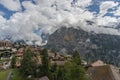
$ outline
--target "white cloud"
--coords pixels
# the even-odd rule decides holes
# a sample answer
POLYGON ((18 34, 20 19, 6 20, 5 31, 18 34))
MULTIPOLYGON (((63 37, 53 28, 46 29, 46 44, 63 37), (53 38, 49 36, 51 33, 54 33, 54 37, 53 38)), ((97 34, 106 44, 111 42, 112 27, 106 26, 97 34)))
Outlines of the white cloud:
POLYGON ((115 16, 120 16, 120 5, 118 8, 114 13, 115 16))
POLYGON ((12 11, 17 11, 21 10, 21 8, 20 1, 18 0, 0 0, 0 4, 1 4, 8 9, 12 11))
POLYGON ((101 3, 100 8, 99 16, 104 16, 107 12, 107 10, 114 7, 118 5, 118 2, 110 1, 105 1, 101 3))
POLYGON ((93 0, 75 0, 78 1, 74 4, 80 7, 84 8, 90 5, 92 1, 93 0))
POLYGON ((3 16, 6 14, 2 11, 0 11, 0 15, 3 16))
MULTIPOLYGON (((0 17, 0 23, 1 21, 0 28, 0 39, 2 39, 8 36, 9 35, 12 39, 13 40, 19 40, 23 39, 23 40, 27 41, 28 44, 32 44, 32 41, 38 41, 34 44, 39 44, 39 46, 42 42, 41 33, 47 33, 51 34, 56 30, 63 26, 64 25, 66 25, 66 27, 77 26, 81 26, 79 27, 85 30, 90 31, 94 30, 97 33, 102 33, 117 34, 118 36, 119 32, 118 33, 117 30, 109 28, 106 29, 102 27, 102 28, 97 26, 100 25, 107 25, 113 22, 117 22, 117 19, 112 17, 101 17, 101 15, 98 15, 98 16, 91 12, 86 9, 87 6, 91 4, 91 0, 77 0, 77 3, 74 4, 78 7, 73 7, 71 4, 71 0, 36 0, 36 4, 34 4, 30 1, 24 1, 22 4, 25 9, 25 11, 23 12, 18 12, 12 15, 9 20, 7 20, 1 16, 0 17), (90 20, 95 21, 98 23, 91 26, 86 24, 85 20, 90 20), (38 31, 38 35, 36 32, 34 31, 38 31)), ((118 4, 113 2, 109 1, 111 2, 105 2, 103 6, 103 4, 101 4, 101 9, 100 14, 105 14, 108 9, 113 7, 117 5, 118 4), (113 5, 112 6, 112 7, 109 6, 113 5), (106 4, 107 6, 104 5, 106 4)), ((20 10, 20 8, 16 5, 17 7, 18 8, 9 7, 10 10, 20 10)), ((2 0, 2 5, 4 1, 5 3, 5 5, 10 2, 7 0, 2 0)), ((16 3, 18 4, 19 2, 17 3, 16 1, 15 5, 16 3)), ((10 5, 13 3, 9 4, 10 5)), ((1 4, 1 0, 0 2, 1 4)), ((14 3, 14 0, 13 1, 14 3)))
POLYGON ((106 25, 111 27, 112 25, 110 24, 118 22, 116 21, 118 20, 114 17, 106 16, 104 17, 98 17, 97 20, 97 24, 100 25, 106 26, 106 25))
POLYGON ((0 15, 0 28, 3 29, 6 27, 5 24, 7 20, 0 15))

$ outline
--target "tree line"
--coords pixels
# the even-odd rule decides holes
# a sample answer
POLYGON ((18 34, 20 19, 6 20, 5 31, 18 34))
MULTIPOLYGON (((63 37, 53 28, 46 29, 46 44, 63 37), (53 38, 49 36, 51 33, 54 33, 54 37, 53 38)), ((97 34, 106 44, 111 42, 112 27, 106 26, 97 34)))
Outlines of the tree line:
MULTIPOLYGON (((21 62, 21 66, 20 66, 19 70, 21 74, 26 76, 26 77, 30 75, 33 77, 41 77, 46 76, 51 80, 88 80, 86 75, 86 71, 82 65, 81 64, 81 59, 79 53, 76 51, 74 51, 72 56, 71 61, 66 62, 64 65, 60 66, 59 66, 56 64, 51 65, 50 62, 48 54, 47 49, 43 49, 39 54, 41 57, 41 63, 39 66, 37 63, 36 56, 32 50, 31 49, 27 49, 29 50, 26 50, 24 56, 23 54, 23 58, 21 62)), ((15 60, 16 60, 14 56, 11 63, 12 68, 15 68, 15 60)))

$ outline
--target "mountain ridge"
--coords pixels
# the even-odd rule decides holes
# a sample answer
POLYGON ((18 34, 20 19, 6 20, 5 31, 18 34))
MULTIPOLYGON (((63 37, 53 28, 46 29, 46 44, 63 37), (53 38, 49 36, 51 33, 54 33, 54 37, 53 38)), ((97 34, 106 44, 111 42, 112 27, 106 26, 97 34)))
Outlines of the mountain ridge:
POLYGON ((47 48, 48 48, 55 51, 62 53, 65 53, 72 54, 72 51, 76 50, 80 52, 85 57, 88 62, 94 61, 100 59, 107 63, 113 64, 117 66, 120 66, 120 61, 119 63, 120 57, 120 44, 119 46, 120 42, 119 43, 120 39, 120 36, 118 35, 101 34, 96 34, 95 32, 91 31, 92 32, 87 32, 81 29, 69 28, 61 27, 63 28, 61 28, 56 31, 51 35, 50 35, 48 39, 47 48))

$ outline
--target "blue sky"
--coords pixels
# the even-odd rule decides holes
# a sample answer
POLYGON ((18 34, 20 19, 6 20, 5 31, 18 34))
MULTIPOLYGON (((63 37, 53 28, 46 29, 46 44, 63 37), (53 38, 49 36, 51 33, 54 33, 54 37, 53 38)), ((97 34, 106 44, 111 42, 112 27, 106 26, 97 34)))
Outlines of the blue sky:
MULTIPOLYGON (((11 18, 9 17, 11 16, 18 11, 12 11, 8 9, 5 7, 3 6, 5 5, 0 4, 0 11, 4 12, 5 13, 4 17, 7 19, 11 18)), ((33 0, 20 0, 22 11, 24 11, 24 7, 22 6, 22 2, 25 1, 32 1, 30 2, 35 3, 35 1, 33 0)))
MULTIPOLYGON (((98 14, 100 10, 99 7, 101 2, 107 1, 111 1, 118 2, 119 4, 116 8, 115 6, 116 9, 119 5, 120 7, 120 1, 120 0, 93 0, 93 4, 91 4, 88 8, 89 11, 94 12, 94 11, 98 14)), ((104 16, 112 16, 116 17, 118 16, 114 16, 112 13, 108 13, 104 16)), ((108 12, 114 11, 116 10, 110 9, 108 9, 108 12)))
POLYGON ((8 19, 9 19, 10 16, 15 13, 15 11, 11 11, 6 8, 2 5, 0 3, 0 11, 4 12, 4 17, 8 19))

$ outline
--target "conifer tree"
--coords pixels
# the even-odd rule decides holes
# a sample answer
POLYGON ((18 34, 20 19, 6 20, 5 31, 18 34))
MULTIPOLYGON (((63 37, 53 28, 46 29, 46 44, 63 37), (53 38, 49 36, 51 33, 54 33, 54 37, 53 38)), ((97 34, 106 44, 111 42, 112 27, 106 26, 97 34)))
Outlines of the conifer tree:
POLYGON ((42 72, 42 75, 45 76, 49 76, 50 63, 48 62, 50 62, 49 59, 47 49, 44 49, 41 54, 42 56, 42 70, 41 68, 42 72))
POLYGON ((79 55, 78 51, 74 51, 72 58, 72 61, 77 64, 80 65, 81 65, 81 61, 80 54, 79 55))
POLYGON ((21 62, 21 68, 20 69, 22 74, 26 75, 26 76, 30 75, 34 76, 36 72, 37 66, 37 65, 36 61, 34 57, 35 57, 33 52, 29 49, 27 50, 26 51, 21 62))
POLYGON ((16 67, 16 58, 17 57, 13 56, 11 62, 11 67, 14 68, 16 67))

